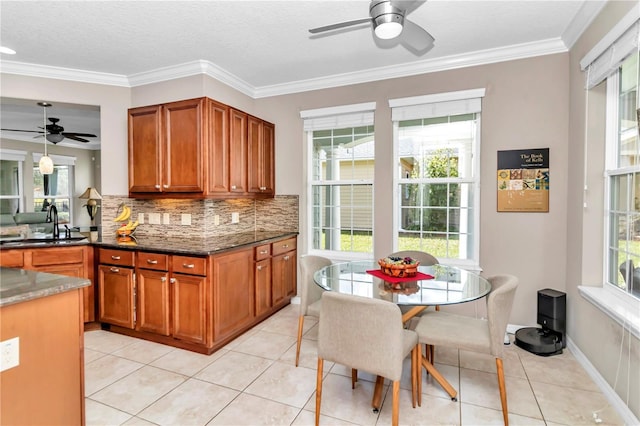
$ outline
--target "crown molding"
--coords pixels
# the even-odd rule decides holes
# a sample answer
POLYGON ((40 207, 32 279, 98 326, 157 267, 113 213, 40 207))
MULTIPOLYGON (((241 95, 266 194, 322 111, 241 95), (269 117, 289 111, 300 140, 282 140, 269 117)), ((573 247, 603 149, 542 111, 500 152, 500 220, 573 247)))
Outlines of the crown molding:
POLYGON ((561 36, 561 37, 568 49, 572 48, 582 34, 589 26, 606 5, 608 1, 605 0, 601 1, 585 1, 577 13, 567 27, 561 36))
POLYGON ((205 60, 198 60, 190 62, 130 75, 129 80, 130 86, 133 87, 196 75, 204 74, 213 78, 241 92, 250 97, 254 97, 255 89, 246 82, 213 63, 205 60))
POLYGON ((289 83, 268 86, 254 87, 225 70, 209 61, 200 60, 135 74, 128 76, 8 61, 1 61, 0 73, 15 74, 38 77, 117 86, 133 87, 201 74, 207 75, 255 99, 274 96, 317 90, 436 72, 559 53, 567 52, 568 48, 560 38, 547 40, 473 52, 469 54, 452 55, 447 57, 405 64, 377 68, 360 72, 345 73, 328 77, 296 81, 289 83))
POLYGON ((361 72, 346 73, 332 76, 327 78, 322 78, 303 80, 285 84, 259 87, 255 89, 254 98, 260 98, 323 89, 395 78, 407 77, 422 74, 449 70, 545 55, 568 52, 567 47, 560 38, 547 40, 473 52, 469 54, 454 55, 446 57, 412 63, 382 67, 361 72))
POLYGON ((26 76, 65 80, 79 82, 115 86, 130 87, 128 78, 124 75, 97 72, 67 68, 3 60, 0 63, 0 73, 9 74, 14 74, 26 76))

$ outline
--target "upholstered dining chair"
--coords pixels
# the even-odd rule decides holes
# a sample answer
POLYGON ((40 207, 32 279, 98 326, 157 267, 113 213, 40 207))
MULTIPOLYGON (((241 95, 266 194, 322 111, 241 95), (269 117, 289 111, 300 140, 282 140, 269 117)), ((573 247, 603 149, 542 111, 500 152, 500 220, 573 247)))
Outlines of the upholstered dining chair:
POLYGON ((321 297, 324 290, 314 283, 313 276, 316 271, 333 263, 328 259, 320 256, 306 255, 300 258, 301 281, 300 313, 298 326, 295 367, 298 367, 300 351, 305 316, 319 317, 321 301, 321 297))
POLYGON ((399 415, 399 400, 400 382, 404 359, 411 352, 412 403, 415 408, 417 400, 417 379, 420 366, 418 355, 418 338, 415 332, 403 328, 400 309, 395 304, 382 300, 333 292, 325 292, 322 296, 318 336, 318 356, 315 424, 318 425, 321 407, 323 368, 325 360, 368 372, 389 379, 392 383, 392 425, 398 425, 399 415))
MULTIPOLYGON (((491 284, 492 288, 487 298, 487 316, 486 320, 448 313, 443 311, 431 311, 421 316, 415 329, 418 334, 420 343, 491 354, 496 360, 497 376, 503 415, 504 424, 508 426, 508 416, 507 399, 502 358, 504 347, 504 337, 519 279, 511 275, 497 275, 487 279, 491 284)), ((444 388, 453 399, 458 394, 437 371, 431 362, 424 358, 421 363, 444 388)), ((420 404, 420 396, 422 379, 421 368, 418 368, 418 401, 420 404)))

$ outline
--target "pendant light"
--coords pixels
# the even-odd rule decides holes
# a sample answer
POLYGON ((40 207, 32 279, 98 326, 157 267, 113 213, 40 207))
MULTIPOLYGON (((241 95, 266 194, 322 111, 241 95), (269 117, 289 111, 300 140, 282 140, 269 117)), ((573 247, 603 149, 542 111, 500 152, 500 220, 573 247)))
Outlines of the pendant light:
POLYGON ((43 107, 44 119, 43 129, 44 131, 44 138, 45 150, 44 155, 40 158, 39 165, 39 170, 42 175, 48 175, 53 173, 54 166, 51 158, 47 154, 47 127, 46 108, 51 106, 51 104, 46 102, 39 102, 38 105, 43 107))

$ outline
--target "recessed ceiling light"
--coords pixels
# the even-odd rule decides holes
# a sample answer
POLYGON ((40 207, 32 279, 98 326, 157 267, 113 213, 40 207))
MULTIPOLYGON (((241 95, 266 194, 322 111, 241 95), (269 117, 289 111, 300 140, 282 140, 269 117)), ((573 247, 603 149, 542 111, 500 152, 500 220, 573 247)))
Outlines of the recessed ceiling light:
POLYGON ((4 54, 8 54, 12 55, 16 54, 16 51, 10 48, 4 46, 0 46, 0 53, 4 54))

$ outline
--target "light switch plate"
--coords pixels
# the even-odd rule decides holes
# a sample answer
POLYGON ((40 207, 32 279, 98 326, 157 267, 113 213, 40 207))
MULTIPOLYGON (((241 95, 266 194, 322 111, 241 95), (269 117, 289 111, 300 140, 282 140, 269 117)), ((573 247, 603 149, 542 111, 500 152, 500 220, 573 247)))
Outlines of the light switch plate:
POLYGON ((214 215, 213 219, 214 223, 215 226, 219 226, 220 222, 220 220, 219 215, 214 215))
POLYGON ((0 342, 0 371, 4 371, 15 367, 19 365, 19 336, 14 338, 10 339, 0 342))
POLYGON ((137 219, 139 223, 140 224, 144 224, 144 213, 138 213, 138 219, 137 219))
POLYGON ((239 223, 239 213, 237 212, 233 212, 231 215, 231 223, 234 224, 239 223))
POLYGON ((170 223, 170 214, 168 213, 163 213, 162 218, 162 223, 165 225, 169 225, 170 223))
POLYGON ((160 219, 160 213, 149 213, 149 224, 161 224, 160 219))
POLYGON ((181 225, 187 225, 185 226, 191 225, 191 214, 187 214, 181 214, 181 225))

